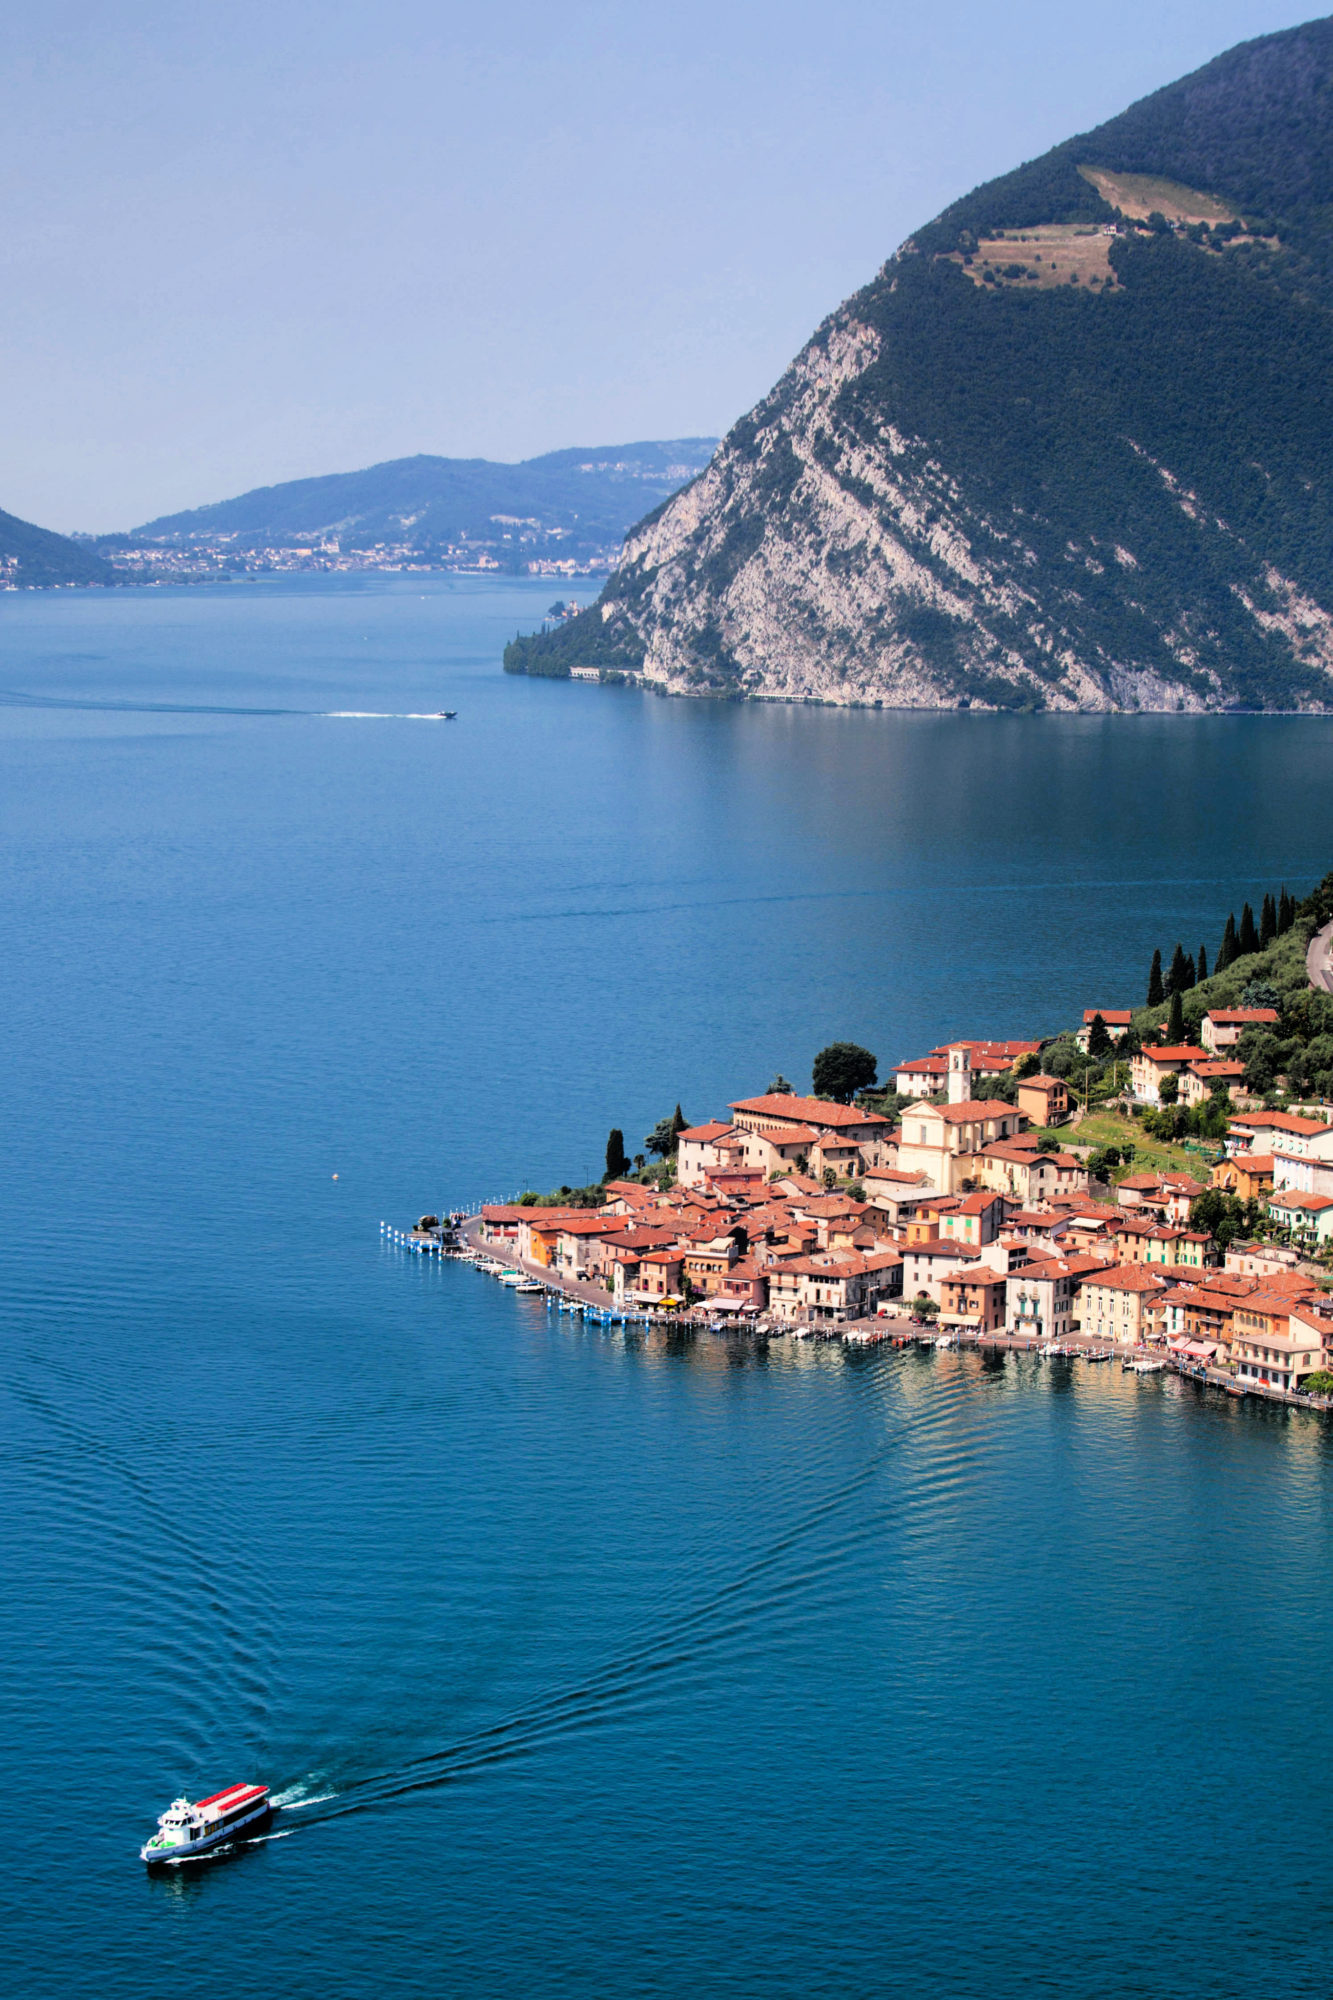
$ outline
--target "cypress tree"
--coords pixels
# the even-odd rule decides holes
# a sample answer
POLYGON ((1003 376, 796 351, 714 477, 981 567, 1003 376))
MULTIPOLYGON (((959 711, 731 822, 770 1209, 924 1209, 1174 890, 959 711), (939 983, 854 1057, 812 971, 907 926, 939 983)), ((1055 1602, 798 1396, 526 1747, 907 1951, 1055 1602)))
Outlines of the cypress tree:
POLYGON ((1196 973, 1195 962, 1192 956, 1187 955, 1184 962, 1184 976, 1181 986, 1178 990, 1191 990, 1196 983, 1196 973))
POLYGON ((1158 950, 1154 952, 1147 992, 1147 1006, 1152 1007, 1160 1005, 1165 997, 1162 977, 1161 952, 1158 950))
POLYGON ((1283 935, 1290 929, 1294 920, 1295 908, 1294 898, 1290 896, 1284 883, 1280 892, 1278 907, 1278 934, 1283 935))
POLYGON ((1173 1046, 1180 1046, 1185 1040, 1185 1031, 1181 993, 1178 989, 1172 993, 1167 1032, 1167 1043, 1173 1046))
POLYGON ((1207 956, 1205 947, 1202 943, 1199 948, 1197 964, 1197 984, 1203 984, 1209 976, 1207 956))
POLYGON ((1164 990, 1167 997, 1184 990, 1187 984, 1186 975, 1186 959, 1182 944, 1178 941, 1174 950, 1164 990))
POLYGON ((1263 901, 1259 934, 1259 945, 1262 950, 1273 942, 1277 935, 1277 912, 1275 902, 1271 893, 1266 893, 1263 901))
POLYGON ((1246 902, 1243 907, 1238 936, 1239 952, 1241 956, 1251 955, 1259 949, 1259 941, 1252 907, 1246 902))
POLYGON ((1229 968, 1239 954, 1239 946, 1235 916, 1233 911, 1228 917, 1221 946, 1218 954, 1215 969, 1219 974, 1229 968))
POLYGON ((1095 1061, 1101 1061, 1111 1054, 1112 1050, 1111 1038, 1102 1015, 1098 1011, 1094 1016, 1089 1028, 1088 1047, 1088 1056, 1095 1061))
POLYGON ((625 1149, 623 1130, 619 1128, 611 1128, 606 1148, 604 1180, 621 1179, 630 1170, 630 1162, 625 1149))

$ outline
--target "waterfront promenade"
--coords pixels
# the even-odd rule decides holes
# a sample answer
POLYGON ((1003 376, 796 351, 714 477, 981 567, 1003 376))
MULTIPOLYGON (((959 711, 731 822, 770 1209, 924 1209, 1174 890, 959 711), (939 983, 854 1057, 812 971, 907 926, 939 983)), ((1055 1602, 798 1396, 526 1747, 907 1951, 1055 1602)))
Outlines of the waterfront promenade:
MULTIPOLYGON (((1057 1345, 1028 1336, 950 1328, 938 1330, 900 1313, 835 1323, 780 1319, 766 1313, 721 1323, 707 1298, 674 1312, 625 1312, 626 1320, 717 1330, 764 1340, 784 1337, 840 1343, 850 1347, 880 1345, 1036 1355, 1044 1359, 1076 1361, 1131 1370, 1137 1362, 1159 1364, 1152 1372, 1171 1373, 1239 1401, 1247 1398, 1325 1414, 1333 1407, 1333 1399, 1282 1389, 1273 1384, 1239 1379, 1221 1368, 1198 1364, 1159 1346, 1107 1346, 1090 1336, 1075 1334, 1057 1345)), ((617 1309, 604 1288, 566 1276, 483 1239, 479 1215, 463 1221, 457 1231, 467 1251, 541 1282, 548 1292, 600 1314, 617 1309)))

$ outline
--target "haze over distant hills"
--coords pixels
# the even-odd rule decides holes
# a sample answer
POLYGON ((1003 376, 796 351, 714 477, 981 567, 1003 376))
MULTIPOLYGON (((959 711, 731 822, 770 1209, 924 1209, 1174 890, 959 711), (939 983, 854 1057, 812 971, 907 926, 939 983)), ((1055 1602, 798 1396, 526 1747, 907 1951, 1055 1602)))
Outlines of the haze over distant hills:
POLYGON ((113 553, 144 543, 177 550, 211 549, 239 560, 282 547, 317 549, 352 558, 377 552, 404 561, 469 565, 486 560, 507 568, 524 568, 535 562, 608 563, 617 556, 627 527, 704 469, 717 441, 709 437, 565 449, 514 464, 423 455, 378 464, 364 470, 293 481, 253 490, 236 498, 153 520, 126 536, 100 538, 99 546, 113 553))
POLYGON ((822 326, 770 394, 732 429, 703 476, 637 526, 597 606, 550 634, 514 643, 505 660, 512 670, 559 674, 580 663, 638 671, 669 691, 924 706, 1324 709, 1333 705, 1333 22, 1326 19, 1251 42, 957 202, 912 238, 822 326))

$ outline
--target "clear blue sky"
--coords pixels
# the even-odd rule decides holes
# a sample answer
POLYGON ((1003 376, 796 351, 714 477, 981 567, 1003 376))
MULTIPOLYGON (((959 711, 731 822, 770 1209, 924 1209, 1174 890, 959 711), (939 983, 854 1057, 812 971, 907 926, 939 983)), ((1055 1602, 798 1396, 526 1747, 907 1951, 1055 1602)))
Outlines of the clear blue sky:
POLYGON ((560 446, 721 431, 768 387, 822 316, 874 271, 901 238, 958 193, 1108 115, 1238 41, 1309 18, 1309 8, 1264 0, 1122 0, 1114 6, 1035 0, 573 0, 462 6, 451 0, 141 0, 10 0, 0 76, 0 352, 3 374, 0 506, 61 529, 113 529, 256 485, 421 451, 517 458, 560 446))

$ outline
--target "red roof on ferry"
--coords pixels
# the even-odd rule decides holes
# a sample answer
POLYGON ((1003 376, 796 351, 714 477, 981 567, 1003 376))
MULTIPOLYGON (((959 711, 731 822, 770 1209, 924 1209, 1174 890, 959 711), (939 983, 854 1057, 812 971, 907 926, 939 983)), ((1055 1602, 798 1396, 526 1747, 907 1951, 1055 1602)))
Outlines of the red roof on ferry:
POLYGON ((231 1786, 223 1791, 195 1803, 197 1809, 220 1804, 225 1801, 238 1805, 246 1795, 260 1796, 266 1794, 268 1787, 242 1783, 231 1786))

